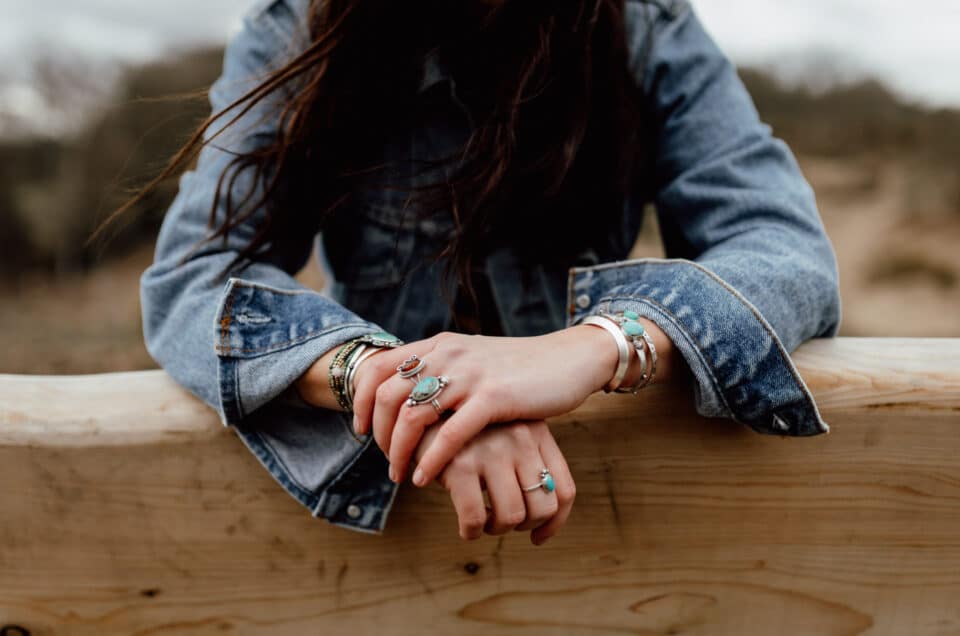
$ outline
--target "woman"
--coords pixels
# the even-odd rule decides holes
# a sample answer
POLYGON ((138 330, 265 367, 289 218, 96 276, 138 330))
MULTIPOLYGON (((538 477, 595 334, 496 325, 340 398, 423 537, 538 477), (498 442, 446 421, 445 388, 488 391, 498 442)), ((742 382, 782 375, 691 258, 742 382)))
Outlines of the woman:
POLYGON ((227 49, 223 74, 211 89, 212 117, 159 178, 175 173, 197 155, 164 222, 154 262, 141 279, 145 334, 149 352, 179 381, 215 408, 285 489, 316 515, 358 531, 382 532, 398 485, 410 474, 418 487, 437 479, 450 491, 463 538, 527 529, 537 545, 556 533, 570 514, 575 488, 571 474, 543 419, 571 411, 597 390, 643 393, 649 383, 690 382, 699 414, 736 419, 763 433, 810 436, 828 430, 787 353, 809 337, 835 335, 840 318, 836 263, 810 191, 789 151, 760 120, 735 72, 683 0, 415 0, 270 0, 255 8, 227 49), (655 203, 669 259, 626 260, 647 202, 655 203), (306 263, 315 238, 331 283, 325 295, 310 291, 292 277, 306 263))

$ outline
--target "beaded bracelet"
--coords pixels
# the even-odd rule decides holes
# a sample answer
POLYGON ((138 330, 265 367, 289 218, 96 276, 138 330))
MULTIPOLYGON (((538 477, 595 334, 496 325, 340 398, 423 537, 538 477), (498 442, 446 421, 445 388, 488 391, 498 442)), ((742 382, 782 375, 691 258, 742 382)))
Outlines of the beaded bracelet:
POLYGON ((330 364, 328 376, 330 387, 339 405, 345 412, 352 412, 352 405, 348 400, 344 389, 347 363, 350 358, 360 346, 366 346, 358 339, 354 339, 342 345, 338 350, 330 364))
POLYGON ((386 332, 377 332, 358 337, 343 344, 338 350, 330 364, 328 377, 330 387, 340 407, 347 412, 353 412, 353 389, 352 382, 357 369, 361 363, 380 349, 387 348, 394 348, 405 344, 399 338, 386 332))
POLYGON ((641 374, 640 379, 635 386, 619 388, 618 392, 635 394, 652 382, 656 374, 658 357, 655 345, 651 337, 639 321, 640 315, 636 312, 627 310, 616 314, 602 314, 619 325, 625 335, 631 342, 636 351, 641 363, 641 374), (647 351, 649 354, 649 374, 647 371, 648 359, 647 351), (643 352, 645 347, 647 352, 643 352))

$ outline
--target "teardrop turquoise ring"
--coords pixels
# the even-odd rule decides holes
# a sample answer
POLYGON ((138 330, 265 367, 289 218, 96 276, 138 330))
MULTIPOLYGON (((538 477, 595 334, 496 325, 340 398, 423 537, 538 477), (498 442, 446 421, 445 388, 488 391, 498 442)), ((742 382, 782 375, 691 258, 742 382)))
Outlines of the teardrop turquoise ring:
POLYGON ((540 481, 533 485, 521 488, 525 493, 537 489, 541 489, 548 493, 553 492, 555 488, 554 480, 548 468, 543 468, 540 472, 540 481))

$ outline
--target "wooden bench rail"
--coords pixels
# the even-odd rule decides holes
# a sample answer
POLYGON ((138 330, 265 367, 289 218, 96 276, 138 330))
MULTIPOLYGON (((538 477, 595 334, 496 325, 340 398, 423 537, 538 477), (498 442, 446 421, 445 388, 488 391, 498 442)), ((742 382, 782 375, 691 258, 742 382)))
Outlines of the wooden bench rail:
MULTIPOLYGON (((222 432, 217 415, 159 371, 83 376, 22 376, 0 375, 0 446, 69 446, 145 444, 205 439, 222 432)), ((960 339, 911 339, 843 338, 808 342, 792 355, 801 374, 811 389, 824 416, 837 412, 895 411, 905 416, 945 412, 960 412, 960 339)), ((620 400, 615 403, 625 417, 660 414, 664 400, 620 400)))
POLYGON ((463 543, 447 493, 438 486, 401 488, 382 536, 355 533, 313 518, 282 490, 214 413, 159 372, 64 378, 0 376, 0 633, 20 635, 315 634, 679 634, 960 635, 960 340, 838 339, 806 343, 793 357, 833 432, 810 438, 764 437, 726 420, 706 420, 693 413, 688 395, 656 387, 641 397, 596 395, 575 412, 550 423, 578 484, 573 515, 560 535, 538 549, 520 532, 463 543))

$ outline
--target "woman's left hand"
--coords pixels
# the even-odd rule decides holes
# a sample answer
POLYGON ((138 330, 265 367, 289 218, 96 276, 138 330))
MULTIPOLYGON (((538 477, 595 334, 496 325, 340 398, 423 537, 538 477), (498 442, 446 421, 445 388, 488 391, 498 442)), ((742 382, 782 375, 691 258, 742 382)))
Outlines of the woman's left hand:
POLYGON ((613 375, 617 361, 617 350, 608 333, 594 327, 580 325, 542 336, 528 337, 494 337, 445 333, 379 354, 366 361, 357 371, 354 405, 356 431, 363 435, 372 427, 376 442, 389 458, 391 478, 398 483, 405 478, 407 467, 427 427, 439 421, 440 417, 430 402, 412 406, 405 404, 417 379, 403 379, 396 368, 413 353, 426 363, 421 376, 447 376, 449 383, 436 398, 444 410, 453 410, 420 462, 413 480, 417 486, 431 482, 466 443, 491 423, 519 420, 540 420, 572 411, 590 395, 603 387, 613 375))

